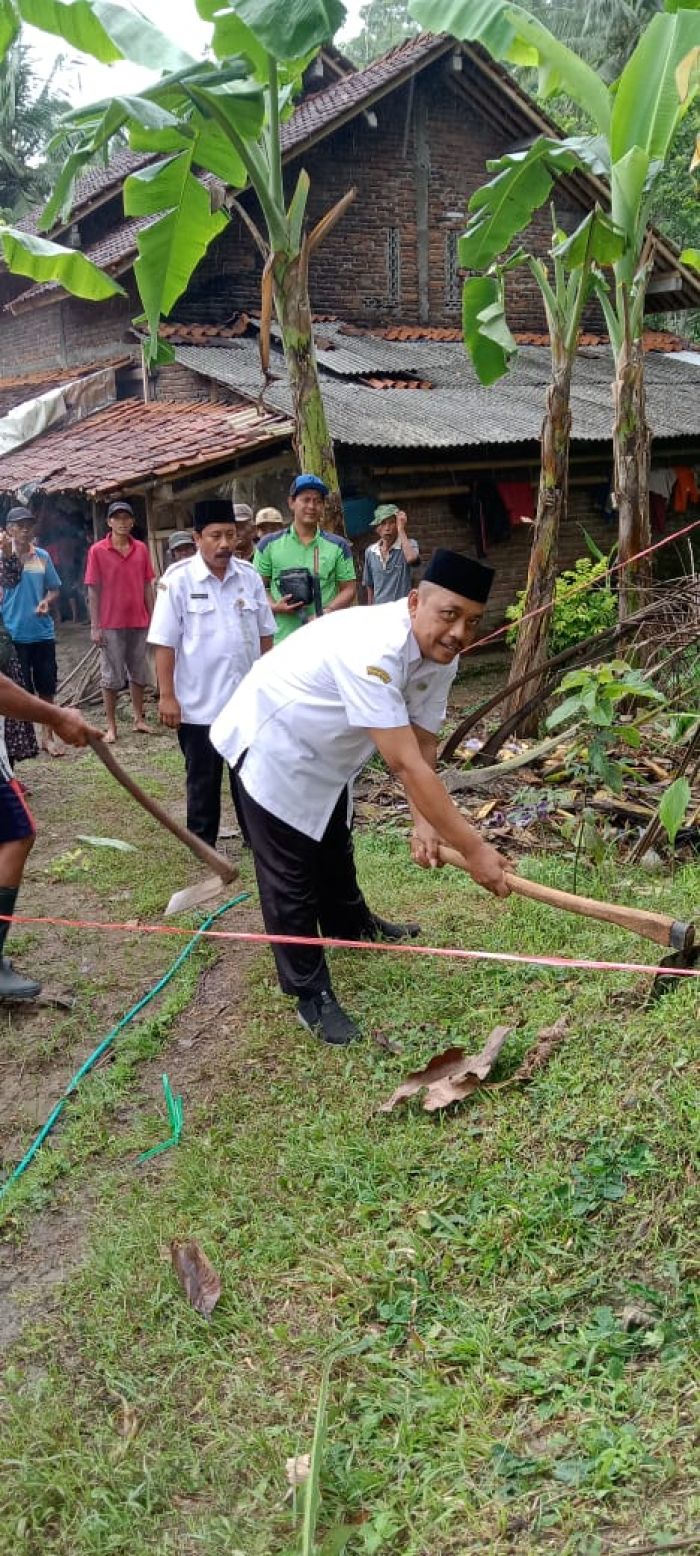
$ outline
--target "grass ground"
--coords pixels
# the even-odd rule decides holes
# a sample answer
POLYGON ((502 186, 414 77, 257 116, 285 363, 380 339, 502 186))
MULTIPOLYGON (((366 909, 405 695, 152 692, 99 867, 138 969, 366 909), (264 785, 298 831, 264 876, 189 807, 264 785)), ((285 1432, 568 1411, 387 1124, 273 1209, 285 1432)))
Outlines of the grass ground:
MULTIPOLYGON (((145 1063, 169 1068, 194 985, 192 970, 171 986, 169 1006, 127 1040, 115 1065, 89 1082, 58 1137, 5 1203, 5 1235, 21 1248, 35 1217, 56 1195, 62 1215, 89 1201, 91 1222, 83 1261, 44 1316, 37 1315, 9 1354, 0 1414, 0 1551, 35 1556, 299 1556, 300 1508, 286 1490, 285 1459, 309 1450, 323 1365, 332 1358, 318 1547, 387 1556, 464 1556, 477 1551, 597 1556, 683 1535, 692 1541, 700 1523, 697 1471, 697 1059, 697 985, 690 982, 647 1010, 643 979, 345 952, 332 958, 338 993, 363 1022, 368 1039, 344 1053, 325 1051, 297 1028, 275 984, 267 952, 254 955, 241 982, 236 952, 226 948, 212 974, 236 1010, 235 1043, 221 1048, 219 1079, 208 1096, 184 1092, 185 1131, 179 1148, 138 1169, 134 1154, 165 1134, 154 1108, 123 1114, 145 1063), (510 1074, 540 1029, 566 1012, 571 1035, 529 1088, 481 1092, 451 1115, 428 1117, 413 1104, 387 1117, 376 1110, 404 1073, 453 1042, 477 1049, 497 1022, 515 1026, 495 1076, 510 1074), (187 1306, 170 1270, 170 1238, 197 1237, 223 1277, 223 1295, 209 1325, 187 1306)), ((358 838, 361 877, 379 912, 421 916, 425 943, 643 959, 645 947, 614 931, 515 900, 500 906, 454 874, 425 875, 412 868, 400 837, 358 838)), ((612 866, 587 885, 691 915, 700 873, 689 869, 659 886, 628 879, 612 866)), ((154 911, 157 897, 131 854, 116 861, 126 910, 154 911)), ((532 861, 535 874, 564 885, 566 865, 532 861)))

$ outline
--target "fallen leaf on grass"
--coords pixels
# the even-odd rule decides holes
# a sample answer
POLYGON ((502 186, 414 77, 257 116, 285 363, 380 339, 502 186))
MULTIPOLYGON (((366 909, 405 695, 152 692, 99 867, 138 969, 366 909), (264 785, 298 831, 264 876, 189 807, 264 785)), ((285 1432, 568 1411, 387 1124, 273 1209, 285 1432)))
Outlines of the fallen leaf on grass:
POLYGON ((170 1244, 172 1265, 185 1296, 195 1310, 208 1320, 220 1298, 222 1287, 221 1280, 216 1270, 197 1242, 192 1240, 182 1243, 175 1239, 170 1244))
POLYGON ((631 1304, 624 1308, 621 1317, 621 1327, 626 1332, 648 1329, 652 1327, 654 1322, 654 1317, 649 1310, 642 1307, 631 1304))
POLYGON ((290 1487, 295 1488, 303 1484, 309 1477, 311 1466, 311 1457, 309 1452, 298 1456, 286 1458, 285 1467, 286 1478, 290 1487))
POLYGON ((538 1071, 546 1066, 552 1054, 569 1033, 569 1025, 567 1016, 561 1016, 552 1026, 541 1030, 537 1035, 534 1046, 527 1054, 512 1076, 501 1084, 510 1085, 516 1083, 528 1083, 538 1071))
POLYGON ((137 1434, 139 1429, 139 1420, 135 1408, 131 1405, 122 1396, 121 1401, 121 1407, 122 1413, 120 1425, 120 1435, 124 1438, 127 1443, 131 1442, 137 1434))
POLYGON ((491 1033, 480 1053, 465 1055, 464 1048, 456 1047, 436 1056, 421 1070, 410 1073, 387 1101, 381 1105, 380 1111, 389 1112, 399 1103, 426 1089, 426 1095, 423 1101, 424 1110, 433 1111, 464 1099, 488 1076, 508 1036, 513 1031, 512 1027, 498 1026, 491 1033))
POLYGON ((395 1055, 399 1055, 403 1052, 402 1045, 391 1039, 384 1033, 378 1030, 372 1034, 374 1044, 379 1048, 395 1055))

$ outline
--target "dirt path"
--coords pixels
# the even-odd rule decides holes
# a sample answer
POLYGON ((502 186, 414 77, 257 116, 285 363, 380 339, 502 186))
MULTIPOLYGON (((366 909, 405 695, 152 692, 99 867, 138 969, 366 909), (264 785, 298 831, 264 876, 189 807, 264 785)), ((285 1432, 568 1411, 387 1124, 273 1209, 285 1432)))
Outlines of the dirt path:
MULTIPOLYGON (((111 1133, 113 1139, 131 1132, 139 1117, 163 1108, 161 1076, 166 1069, 174 1094, 184 1096, 186 1128, 188 1105, 197 1109, 198 1119, 206 1121, 207 1109, 226 1087, 234 1066, 243 980, 255 952, 249 947, 225 947, 218 961, 203 972, 194 1000, 175 1022, 165 1050, 139 1068, 128 1103, 114 1110, 111 1133)), ((0 1354, 19 1337, 25 1324, 51 1315, 61 1283, 80 1265, 94 1212, 94 1196, 82 1173, 73 1185, 57 1184, 53 1207, 34 1216, 25 1239, 17 1246, 10 1240, 0 1242, 0 1354)), ((48 1067, 32 1094, 37 1106, 41 1094, 44 1118, 69 1077, 64 1065, 48 1067)), ((260 921, 256 908, 238 914, 236 928, 259 929, 260 921)), ((166 1154, 147 1169, 152 1173, 168 1172, 168 1158, 166 1154)), ((130 1178, 137 1166, 132 1158, 124 1160, 124 1178, 130 1178)), ((90 1180, 100 1172, 99 1156, 90 1162, 90 1180)))
MULTIPOLYGON (((178 954, 182 942, 137 933, 118 935, 43 924, 13 928, 7 948, 19 967, 44 981, 42 1001, 23 1007, 0 1007, 0 1181, 13 1169, 85 1058, 132 1005, 152 987, 178 954)), ((27 868, 18 909, 25 914, 139 923, 159 922, 170 890, 197 877, 197 865, 119 790, 91 756, 70 752, 58 762, 43 756, 20 769, 38 825, 38 838, 27 868), (137 853, 92 848, 79 841, 82 833, 131 841, 137 853)), ((241 983, 253 952, 226 946, 216 963, 203 970, 194 1000, 174 1022, 165 1047, 155 1059, 136 1066, 133 1089, 110 1121, 112 1140, 132 1129, 139 1116, 163 1109, 161 1075, 166 1068, 174 1091, 199 1110, 226 1084, 228 1056, 235 1045, 241 983)), ((20 1219, 9 1217, 0 1233, 0 1349, 14 1341, 26 1321, 48 1311, 54 1291, 79 1262, 92 1215, 90 1185, 101 1165, 93 1156, 89 1170, 59 1178, 50 1189, 51 1208, 20 1219)), ((125 727, 120 739, 119 756, 147 788, 160 795, 174 814, 185 817, 181 757, 170 735, 135 736, 125 727)), ((235 928, 260 928, 257 905, 236 908, 235 928)), ((50 1152, 61 1139, 62 1123, 43 1150, 50 1152)), ((225 799, 223 824, 226 831, 234 820, 225 799)), ((239 842, 222 844, 240 858, 239 842)), ((167 1172, 167 1156, 158 1168, 167 1172)))

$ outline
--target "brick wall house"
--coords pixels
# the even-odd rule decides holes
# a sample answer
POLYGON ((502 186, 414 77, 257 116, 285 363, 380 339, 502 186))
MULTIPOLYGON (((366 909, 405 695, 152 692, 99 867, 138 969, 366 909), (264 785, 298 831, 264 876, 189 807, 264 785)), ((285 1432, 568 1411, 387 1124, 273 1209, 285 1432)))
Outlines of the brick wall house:
MULTIPOLYGON (((310 227, 352 186, 357 199, 314 256, 310 277, 314 312, 378 331, 393 322, 454 329, 459 326, 461 295, 456 246, 470 194, 485 180, 487 162, 555 128, 512 79, 481 50, 422 34, 358 73, 328 50, 308 73, 303 97, 285 128, 285 187, 291 195, 301 166, 311 175, 310 227)), ((141 351, 130 322, 141 311, 133 276, 139 224, 124 218, 121 191, 124 177, 154 158, 123 150, 108 169, 91 169, 77 186, 71 227, 54 234, 75 243, 119 279, 126 295, 99 305, 78 301, 51 285, 33 286, 0 270, 0 405, 3 381, 73 369, 130 351, 135 372, 120 374, 120 394, 134 395, 141 351)), ((261 258, 232 201, 230 225, 212 245, 174 311, 183 324, 213 325, 259 309, 261 258)), ((447 542, 470 550, 470 535, 455 501, 446 496, 455 450, 430 454, 437 471, 433 495, 424 493, 426 456, 416 455, 416 472, 402 478, 402 489, 416 494, 410 510, 424 552, 447 542)), ((144 394, 155 401, 240 403, 256 396, 247 388, 211 378, 178 362, 154 372, 144 394)), ((387 481, 374 472, 397 457, 389 444, 383 452, 338 449, 341 478, 349 490, 387 495, 387 481)), ((571 231, 604 192, 592 177, 575 175, 556 186, 557 222, 571 231)), ((509 277, 509 315, 517 331, 538 333, 544 325, 538 291, 524 269, 509 277)), ((673 307, 700 306, 700 285, 680 264, 672 245, 659 242, 655 283, 673 274, 673 307)), ((502 551, 497 607, 522 583, 530 533, 523 528, 502 551)), ((245 476, 245 492, 259 502, 280 505, 293 462, 291 451, 275 470, 245 476)), ((550 243, 549 212, 541 212, 524 240, 531 250, 544 256, 550 243)), ((606 532, 579 487, 572 508, 603 541, 606 532)), ((573 525, 562 541, 564 561, 581 552, 581 534, 573 525)), ((510 473, 508 447, 501 446, 493 458, 502 476, 510 473)), ((239 198, 255 220, 259 214, 249 191, 239 198)), ((670 306, 662 290, 649 297, 651 308, 670 306)), ((463 473, 471 451, 468 437, 459 451, 463 473)), ((517 474, 522 444, 512 447, 512 473, 517 474)), ((538 453, 535 437, 527 454, 536 474, 538 453)), ((600 473, 609 467, 609 450, 600 448, 600 473)), ((587 325, 600 324, 592 312, 587 325)), ((696 440, 700 451, 700 412, 696 440)))

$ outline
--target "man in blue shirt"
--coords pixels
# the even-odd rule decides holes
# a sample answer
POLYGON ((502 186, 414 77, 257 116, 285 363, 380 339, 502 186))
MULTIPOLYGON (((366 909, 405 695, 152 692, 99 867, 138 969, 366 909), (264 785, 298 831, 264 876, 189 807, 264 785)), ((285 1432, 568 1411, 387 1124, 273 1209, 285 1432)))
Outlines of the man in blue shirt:
MULTIPOLYGON (((22 564, 22 576, 14 587, 5 590, 2 607, 5 624, 15 645, 27 690, 50 704, 54 700, 57 684, 57 671, 54 621, 49 608, 60 592, 61 580, 47 551, 34 545, 32 538, 37 521, 26 507, 14 507, 8 514, 6 522, 14 553, 22 564)), ((48 726, 42 726, 42 749, 52 756, 63 755, 63 749, 54 740, 48 726)))

